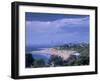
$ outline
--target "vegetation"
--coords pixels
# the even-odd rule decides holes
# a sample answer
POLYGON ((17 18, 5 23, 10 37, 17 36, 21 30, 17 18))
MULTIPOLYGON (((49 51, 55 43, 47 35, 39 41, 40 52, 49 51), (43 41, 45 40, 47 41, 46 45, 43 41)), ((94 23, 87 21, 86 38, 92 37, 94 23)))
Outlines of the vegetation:
POLYGON ((31 55, 33 54, 27 53, 26 56, 26 67, 44 67, 45 65, 45 61, 42 59, 33 59, 35 58, 31 55))
POLYGON ((78 51, 76 52, 80 53, 80 55, 78 59, 75 57, 77 56, 71 55, 69 59, 65 60, 63 64, 65 66, 72 66, 85 65, 89 65, 89 44, 85 43, 81 43, 75 44, 69 43, 71 44, 67 44, 57 47, 55 47, 55 49, 64 50, 69 50, 78 51))
POLYGON ((63 59, 59 56, 55 55, 52 55, 49 60, 49 63, 52 67, 52 65, 55 66, 62 66, 63 64, 63 59))
POLYGON ((89 58, 87 57, 80 57, 77 59, 76 60, 74 56, 73 58, 75 59, 71 59, 72 57, 68 59, 67 62, 66 61, 64 65, 67 66, 74 66, 85 65, 89 65, 89 58))
POLYGON ((42 59, 38 59, 37 61, 36 59, 33 65, 33 67, 42 67, 46 66, 45 63, 46 62, 42 59))
POLYGON ((35 59, 31 56, 33 55, 29 53, 25 55, 27 56, 25 57, 26 59, 25 58, 26 63, 26 67, 31 67, 34 62, 35 59))

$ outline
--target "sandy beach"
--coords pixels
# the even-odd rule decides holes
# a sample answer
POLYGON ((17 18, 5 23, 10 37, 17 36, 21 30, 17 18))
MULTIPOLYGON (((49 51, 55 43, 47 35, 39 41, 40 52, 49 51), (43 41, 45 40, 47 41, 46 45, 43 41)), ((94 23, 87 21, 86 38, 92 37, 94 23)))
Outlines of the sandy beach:
POLYGON ((42 53, 47 54, 60 56, 61 57, 65 60, 69 58, 71 54, 72 56, 75 52, 76 54, 76 51, 68 50, 59 50, 52 48, 45 48, 39 51, 32 51, 32 53, 42 53))

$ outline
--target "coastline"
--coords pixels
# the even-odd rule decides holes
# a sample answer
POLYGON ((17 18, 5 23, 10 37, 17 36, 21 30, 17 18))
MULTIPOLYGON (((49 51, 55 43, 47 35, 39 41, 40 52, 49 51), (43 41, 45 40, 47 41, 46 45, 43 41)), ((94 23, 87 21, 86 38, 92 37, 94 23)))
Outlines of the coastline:
POLYGON ((69 57, 75 53, 76 53, 76 51, 70 50, 59 50, 52 48, 44 48, 44 49, 37 51, 33 51, 30 53, 40 53, 52 55, 56 55, 62 57, 64 61, 65 60, 69 58, 69 57))

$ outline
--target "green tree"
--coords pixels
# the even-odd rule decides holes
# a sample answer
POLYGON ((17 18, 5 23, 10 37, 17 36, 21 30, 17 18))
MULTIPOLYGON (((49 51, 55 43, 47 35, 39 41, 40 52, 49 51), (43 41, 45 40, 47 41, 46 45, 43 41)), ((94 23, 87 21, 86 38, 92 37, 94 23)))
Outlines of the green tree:
POLYGON ((54 66, 62 66, 63 64, 63 60, 60 56, 54 55, 53 55, 50 57, 49 64, 52 64, 53 62, 54 66))
POLYGON ((81 57, 78 59, 69 59, 68 63, 66 63, 70 66, 74 66, 83 65, 88 65, 89 63, 89 57, 81 57))
POLYGON ((80 65, 89 65, 89 57, 80 57, 79 61, 80 65))
POLYGON ((34 61, 34 63, 33 67, 45 67, 45 61, 42 59, 38 59, 34 61))
POLYGON ((31 67, 35 59, 33 58, 31 53, 27 53, 25 56, 26 67, 31 67))

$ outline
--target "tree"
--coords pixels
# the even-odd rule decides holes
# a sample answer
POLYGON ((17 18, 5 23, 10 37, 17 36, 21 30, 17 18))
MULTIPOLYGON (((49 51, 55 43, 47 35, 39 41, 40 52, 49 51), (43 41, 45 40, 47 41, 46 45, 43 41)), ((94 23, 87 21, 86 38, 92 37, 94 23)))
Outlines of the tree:
POLYGON ((69 66, 73 66, 84 65, 88 65, 89 63, 89 57, 84 57, 82 56, 77 59, 73 58, 75 59, 71 59, 72 57, 68 60, 67 65, 69 66))
POLYGON ((33 67, 44 67, 45 65, 45 61, 42 59, 38 59, 34 61, 34 63, 33 67))
POLYGON ((80 57, 79 61, 81 65, 89 65, 89 57, 80 57))
POLYGON ((60 56, 54 55, 53 54, 50 58, 49 62, 50 66, 52 64, 54 64, 54 66, 59 66, 63 65, 63 60, 60 56))
POLYGON ((35 59, 33 58, 31 53, 27 53, 25 56, 26 67, 31 67, 35 59))

